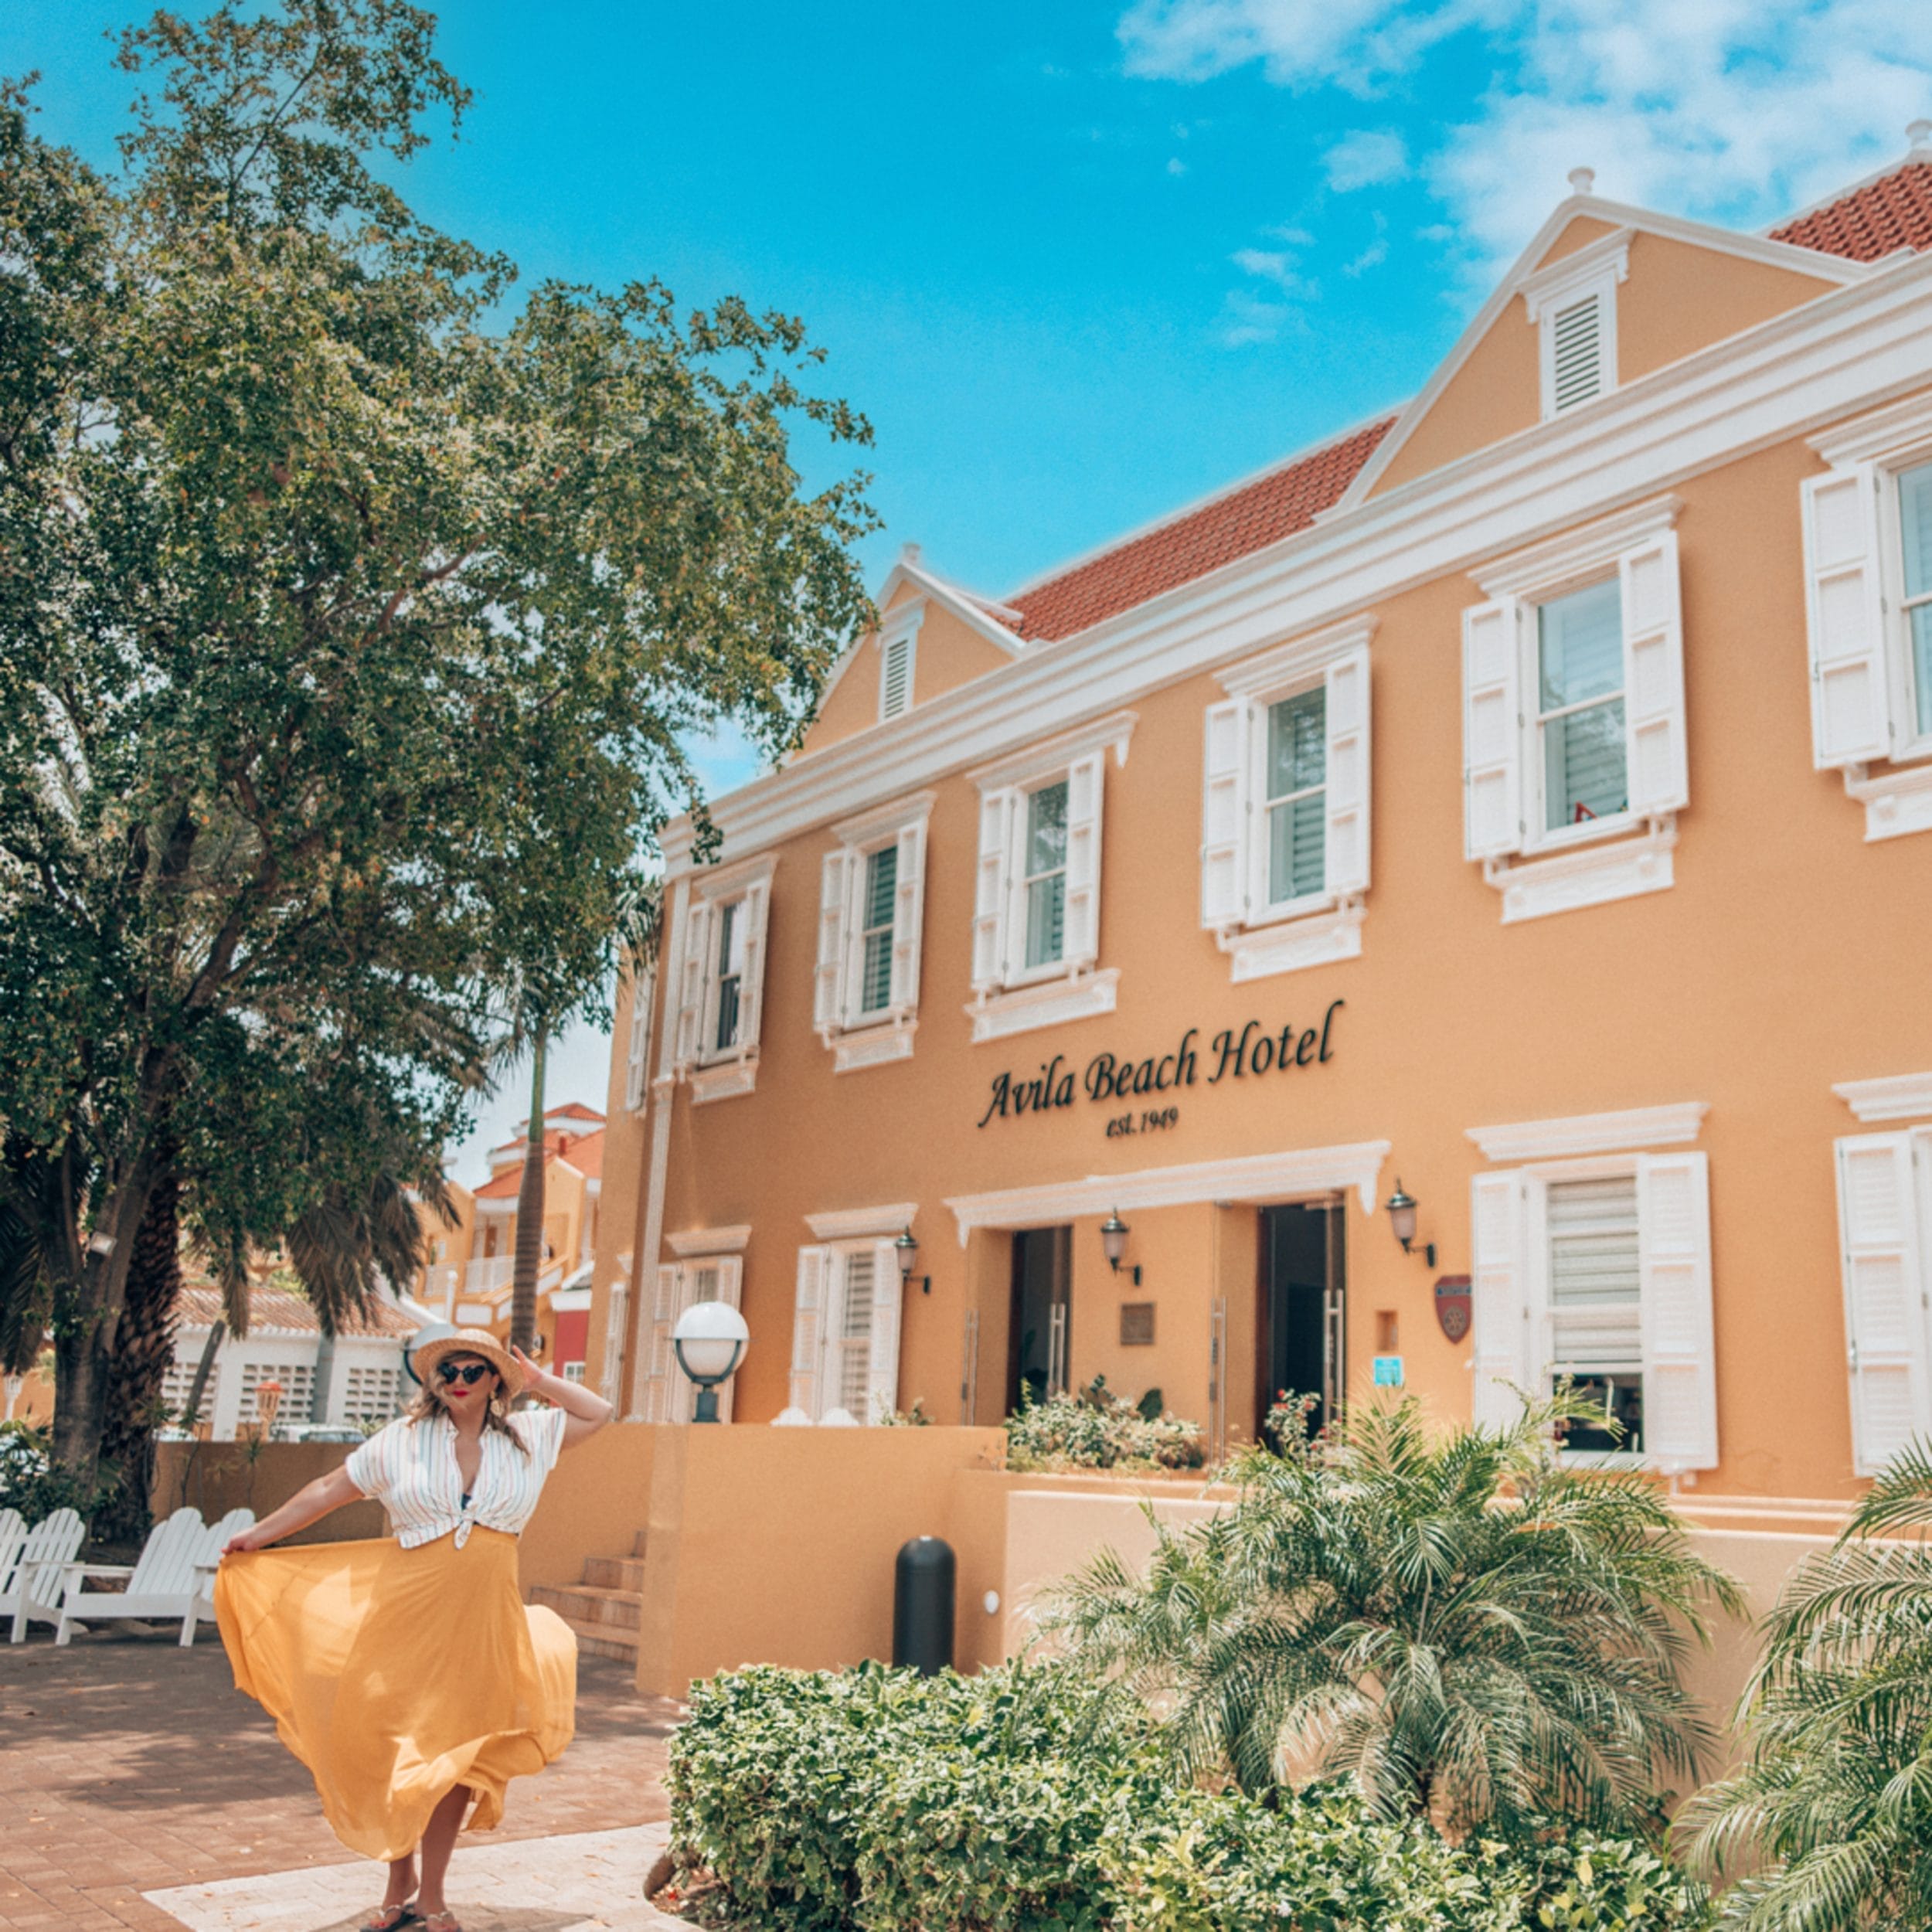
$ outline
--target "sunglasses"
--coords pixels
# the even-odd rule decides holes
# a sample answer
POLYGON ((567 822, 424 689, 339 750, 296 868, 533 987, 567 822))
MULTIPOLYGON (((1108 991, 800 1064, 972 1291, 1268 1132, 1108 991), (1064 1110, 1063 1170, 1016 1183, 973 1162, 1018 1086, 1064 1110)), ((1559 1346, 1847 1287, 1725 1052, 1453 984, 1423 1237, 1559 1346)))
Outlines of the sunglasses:
POLYGON ((451 1385, 460 1378, 466 1385, 474 1386, 485 1376, 495 1372, 490 1365, 479 1362, 462 1366, 451 1361, 438 1364, 437 1372, 440 1380, 445 1385, 451 1385))

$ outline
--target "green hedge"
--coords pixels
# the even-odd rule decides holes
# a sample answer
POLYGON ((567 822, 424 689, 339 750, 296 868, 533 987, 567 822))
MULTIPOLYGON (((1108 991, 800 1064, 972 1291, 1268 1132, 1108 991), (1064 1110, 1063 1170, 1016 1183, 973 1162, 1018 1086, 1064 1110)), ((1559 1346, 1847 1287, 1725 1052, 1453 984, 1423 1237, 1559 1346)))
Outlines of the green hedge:
POLYGON ((1351 1792, 1334 1787, 1281 1796, 1279 1809, 1239 1795, 1175 1789, 1165 1774, 1152 1723, 1138 1707, 1059 1666, 1007 1665, 972 1679, 947 1673, 930 1680, 870 1665, 845 1673, 803 1674, 757 1666, 700 1685, 670 1754, 674 1852, 681 1871, 709 1874, 706 1916, 735 1925, 801 1932, 1691 1932, 1710 1923, 1699 1891, 1640 1845, 1552 1828, 1532 1844, 1450 1844, 1424 1824, 1373 1819, 1351 1792))

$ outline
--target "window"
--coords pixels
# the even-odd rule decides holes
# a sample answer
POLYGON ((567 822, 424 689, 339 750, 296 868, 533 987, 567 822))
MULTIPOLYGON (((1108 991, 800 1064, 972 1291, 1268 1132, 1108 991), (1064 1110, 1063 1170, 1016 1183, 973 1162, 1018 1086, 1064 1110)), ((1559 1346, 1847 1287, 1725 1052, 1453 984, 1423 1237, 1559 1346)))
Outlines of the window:
POLYGON ((1566 535, 1475 573, 1491 600, 1464 612, 1464 762, 1466 855, 1484 863, 1485 878, 1503 893, 1505 923, 1670 886, 1675 811, 1689 802, 1675 498, 1667 498, 1566 535))
POLYGON ((247 1362, 243 1366, 238 1423, 251 1426, 260 1419, 259 1386, 271 1379, 280 1384, 282 1392, 276 1410, 270 1434, 281 1436, 291 1423, 308 1423, 312 1417, 315 1374, 312 1364, 247 1362))
POLYGON ((1296 641, 1225 672, 1220 680, 1230 698, 1206 713, 1202 858, 1202 921, 1232 957, 1236 981, 1358 955, 1369 860, 1369 642, 1375 621, 1364 617, 1296 641))
POLYGON ((1623 1426, 1620 1440, 1609 1429, 1571 1428, 1564 1441, 1566 1453, 1628 1457, 1668 1472, 1715 1467, 1717 1448, 1707 1158, 1699 1152, 1681 1152, 1563 1162, 1478 1175, 1472 1185, 1475 1413, 1479 1423, 1505 1426, 1519 1413, 1520 1393, 1572 1380, 1623 1426))
POLYGON ((1628 277, 1630 230, 1620 230, 1533 274, 1520 285, 1529 319, 1539 331, 1541 413, 1546 420, 1614 389, 1617 378, 1616 289, 1628 277))
POLYGON ((1110 747, 1122 764, 1136 714, 1122 712, 973 774, 981 795, 972 940, 973 1004, 968 1008, 976 1042, 1114 1009, 1117 973, 1098 971, 1104 755, 1110 747))
POLYGON ((917 638, 926 607, 921 598, 897 607, 882 624, 877 643, 880 655, 879 716, 881 723, 898 717, 912 707, 917 638))
POLYGON ((1068 781, 1063 781, 1038 788, 1027 795, 1022 864, 1024 957, 1028 970, 1059 965, 1063 957, 1066 941, 1068 781))
POLYGON ((640 1111, 645 1104, 648 1084, 649 1034, 652 1004, 653 970, 650 962, 634 961, 630 981, 631 1004, 626 1066, 625 1106, 631 1111, 640 1111))
POLYGON ((1855 1468, 1859 1475, 1875 1475, 1912 1439, 1932 1431, 1932 1127, 1847 1137, 1838 1140, 1835 1150, 1855 1468))
POLYGON ((355 1366, 346 1370, 341 1403, 341 1419, 368 1427, 379 1426, 394 1418, 400 1406, 401 1377, 397 1369, 355 1366))
POLYGON ((567 1382, 580 1384, 585 1380, 586 1364, 580 1360, 565 1363, 562 1370, 563 1379, 567 1382))
POLYGON ((1621 597, 1617 580, 1612 580, 1553 600, 1538 607, 1538 766, 1543 781, 1542 818, 1547 832, 1622 815, 1628 808, 1628 789, 1625 752, 1621 597))
POLYGON ((1870 841, 1932 830, 1932 406, 1922 398, 1889 407, 1814 439, 1812 447, 1833 467, 1801 485, 1814 757, 1818 768, 1842 771, 1846 791, 1866 806, 1866 838, 1870 841))
POLYGON ((896 1408, 902 1285, 893 1244, 889 1241, 870 1240, 803 1247, 799 1250, 789 1406, 782 1420, 796 1423, 874 1424, 896 1408))
MULTIPOLYGON (((676 1363, 672 1337, 678 1318, 685 1309, 700 1302, 722 1301, 735 1308, 741 1304, 743 1261, 739 1252, 695 1255, 659 1267, 648 1342, 644 1355, 642 1385, 634 1403, 643 1420, 681 1423, 691 1421, 695 1403, 695 1387, 676 1363)), ((718 1389, 719 1420, 730 1422, 735 1376, 718 1389)), ((750 1233, 747 1227, 719 1232, 741 1247, 750 1233)), ((671 1237, 673 1246, 704 1240, 700 1235, 671 1237)))
POLYGON ((923 793, 835 828, 838 842, 822 859, 818 944, 814 995, 814 1026, 835 1056, 838 1073, 910 1056, 916 1027, 920 955, 926 825, 935 794, 923 793))
POLYGON ((677 917, 679 961, 673 975, 679 998, 673 1056, 675 1075, 691 1080, 694 1100, 699 1103, 753 1090, 760 1035, 765 937, 774 859, 767 858, 690 886, 677 917))

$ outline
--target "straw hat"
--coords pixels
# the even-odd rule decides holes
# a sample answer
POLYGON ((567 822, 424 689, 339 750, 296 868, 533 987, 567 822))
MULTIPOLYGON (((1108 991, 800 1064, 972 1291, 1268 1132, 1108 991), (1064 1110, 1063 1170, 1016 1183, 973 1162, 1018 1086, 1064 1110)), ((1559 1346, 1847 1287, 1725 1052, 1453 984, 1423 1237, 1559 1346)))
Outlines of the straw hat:
POLYGON ((418 1377, 426 1388, 431 1386, 440 1361, 452 1355, 474 1355, 488 1361, 502 1380, 505 1400, 512 1400, 522 1391, 525 1374, 503 1345, 486 1330, 460 1328, 417 1344, 410 1352, 410 1359, 418 1377))

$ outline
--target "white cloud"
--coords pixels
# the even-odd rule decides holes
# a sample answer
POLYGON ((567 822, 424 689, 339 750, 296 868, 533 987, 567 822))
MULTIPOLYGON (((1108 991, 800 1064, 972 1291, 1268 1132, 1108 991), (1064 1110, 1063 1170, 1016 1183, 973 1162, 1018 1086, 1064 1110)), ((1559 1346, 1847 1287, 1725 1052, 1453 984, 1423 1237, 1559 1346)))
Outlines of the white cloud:
POLYGON ((1248 274, 1274 284, 1284 294, 1298 297, 1313 291, 1294 267, 1294 257, 1284 252, 1245 248, 1236 252, 1230 258, 1235 265, 1248 274))
POLYGON ((1177 156, 1170 158, 1166 165, 1166 172, 1171 177, 1179 177, 1187 173, 1187 165, 1177 156))
POLYGON ((1408 157, 1405 142, 1400 133, 1387 129, 1355 131, 1331 146, 1322 158, 1328 187, 1335 192, 1345 193, 1398 179, 1406 171, 1408 157))
POLYGON ((1230 291, 1225 298, 1222 315, 1216 334, 1222 345, 1233 349, 1274 341, 1294 314, 1287 304, 1263 300, 1241 290, 1230 291))
POLYGON ((1358 254, 1344 266, 1342 274, 1351 278, 1358 277, 1371 268, 1380 264, 1387 257, 1386 219, 1379 210, 1373 216, 1373 236, 1358 254))
MULTIPOLYGON (((1513 254, 1564 194, 1570 168, 1592 165, 1602 196, 1741 226, 1764 224, 1901 155, 1906 122, 1932 110, 1932 43, 1926 0, 1135 0, 1117 29, 1131 72, 1194 80, 1257 61, 1279 86, 1360 97, 1402 80, 1405 91, 1443 122, 1421 162, 1422 175, 1452 220, 1461 248, 1488 267, 1513 254), (1480 36, 1487 90, 1447 114, 1430 96, 1430 58, 1451 36, 1480 36)), ((1409 132, 1417 142, 1426 123, 1419 105, 1409 132)))

